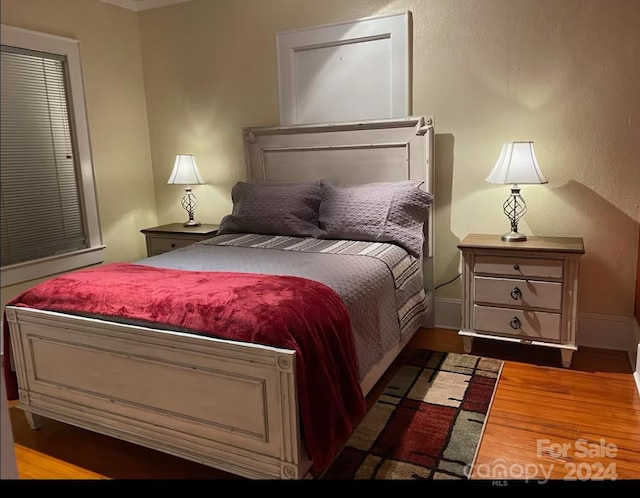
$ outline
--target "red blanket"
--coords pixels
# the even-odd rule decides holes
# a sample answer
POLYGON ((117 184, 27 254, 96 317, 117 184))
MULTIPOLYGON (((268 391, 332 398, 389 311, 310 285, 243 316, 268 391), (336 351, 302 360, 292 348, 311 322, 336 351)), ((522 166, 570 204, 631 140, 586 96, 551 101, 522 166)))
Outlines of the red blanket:
MULTIPOLYGON (((7 304, 53 311, 79 313, 145 321, 151 324, 162 324, 215 337, 295 350, 297 354, 297 385, 300 411, 306 445, 315 471, 324 469, 366 411, 366 405, 358 380, 358 368, 347 309, 337 293, 323 284, 305 278, 247 273, 188 271, 158 268, 126 263, 114 263, 69 273, 44 282, 23 293, 7 304)), ((9 399, 17 399, 15 375, 5 361, 5 370, 9 399)), ((9 352, 8 329, 5 317, 5 351, 9 352)))

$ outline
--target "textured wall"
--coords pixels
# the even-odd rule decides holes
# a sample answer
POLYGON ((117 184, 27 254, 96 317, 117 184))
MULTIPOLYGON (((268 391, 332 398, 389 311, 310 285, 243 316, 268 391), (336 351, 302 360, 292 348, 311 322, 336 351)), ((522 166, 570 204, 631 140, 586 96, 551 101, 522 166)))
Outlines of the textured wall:
MULTIPOLYGON (((435 212, 436 283, 447 281, 457 273, 459 260, 456 244, 470 232, 502 234, 509 227, 501 208, 509 188, 484 182, 505 140, 534 140, 539 161, 549 185, 522 187, 529 210, 520 227, 528 235, 583 236, 587 252, 581 268, 580 311, 630 316, 634 314, 638 255, 640 171, 640 43, 640 2, 631 0, 322 0, 196 0, 136 14, 96 0, 2 0, 2 22, 78 38, 82 44, 88 108, 101 214, 109 258, 131 260, 145 253, 139 229, 155 223, 154 198, 159 223, 179 221, 186 216, 179 204, 182 188, 165 185, 176 153, 195 153, 207 185, 193 188, 201 203, 195 214, 201 222, 217 222, 230 210, 230 186, 245 175, 240 128, 249 125, 278 124, 276 31, 411 10, 413 21, 413 114, 434 114, 436 123, 435 212)), ((437 297, 460 297, 458 281, 439 289, 437 297)), ((11 291, 3 288, 3 302, 11 291)))
MULTIPOLYGON (((276 54, 276 31, 410 10, 413 18, 413 114, 434 114, 436 126, 435 196, 436 200, 436 283, 444 282, 457 274, 459 259, 457 243, 470 232, 503 234, 509 227, 501 207, 509 188, 484 182, 505 140, 534 140, 541 168, 550 183, 543 186, 522 186, 530 210, 520 226, 524 234, 584 237, 586 252, 581 269, 580 311, 631 316, 634 309, 639 224, 640 160, 640 41, 640 2, 633 0, 327 0, 194 0, 169 7, 139 13, 152 154, 159 222, 181 221, 180 188, 166 185, 175 152, 196 153, 208 185, 194 188, 201 202, 196 214, 202 222, 217 222, 230 210, 229 187, 244 174, 240 128, 249 125, 273 125, 278 123, 278 96, 276 54)), ((460 297, 458 281, 439 289, 437 297, 460 297)))
MULTIPOLYGON (((79 40, 82 60, 89 127, 101 224, 106 251, 106 258, 110 261, 140 259, 146 254, 144 239, 139 229, 157 224, 152 173, 138 26, 136 13, 95 0, 1 0, 1 23, 79 40)), ((33 282, 2 288, 2 304, 33 282)))

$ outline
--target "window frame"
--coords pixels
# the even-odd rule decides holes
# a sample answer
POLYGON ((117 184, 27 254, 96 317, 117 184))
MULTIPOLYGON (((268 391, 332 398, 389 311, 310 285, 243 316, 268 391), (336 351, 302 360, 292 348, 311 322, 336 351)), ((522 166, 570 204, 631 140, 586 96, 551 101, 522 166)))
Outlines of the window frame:
POLYGON ((1 44, 4 45, 64 56, 66 60, 70 113, 72 129, 76 132, 72 138, 78 155, 78 171, 81 208, 85 217, 88 248, 67 253, 1 267, 0 272, 0 288, 57 274, 103 262, 105 246, 102 239, 97 200, 84 92, 81 63, 79 41, 74 39, 19 28, 2 24, 0 28, 1 44))

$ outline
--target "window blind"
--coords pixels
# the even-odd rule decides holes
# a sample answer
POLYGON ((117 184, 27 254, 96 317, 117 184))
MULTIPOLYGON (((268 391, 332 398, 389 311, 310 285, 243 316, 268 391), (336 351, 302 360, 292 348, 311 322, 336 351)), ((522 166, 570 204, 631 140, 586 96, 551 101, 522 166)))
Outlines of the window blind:
POLYGON ((71 126, 64 57, 2 46, 1 59, 0 167, 1 237, 1 266, 25 262, 87 248, 88 244, 79 188, 74 139, 71 126))

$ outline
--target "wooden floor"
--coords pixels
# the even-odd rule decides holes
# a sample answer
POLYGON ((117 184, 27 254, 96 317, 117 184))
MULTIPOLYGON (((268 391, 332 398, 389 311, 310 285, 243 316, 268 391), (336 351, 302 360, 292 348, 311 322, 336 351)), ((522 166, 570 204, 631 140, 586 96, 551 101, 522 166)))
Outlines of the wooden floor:
MULTIPOLYGON (((640 399, 626 353, 582 348, 574 354, 571 368, 561 368, 559 351, 539 347, 477 340, 471 353, 505 360, 472 474, 472 479, 567 480, 640 479, 640 399)), ((21 410, 10 408, 19 476, 23 479, 215 479, 235 477, 205 466, 47 419, 40 430, 31 431, 21 410)), ((453 330, 420 330, 400 357, 419 347, 441 351, 462 352, 462 341, 453 330)), ((367 398, 370 405, 395 371, 396 363, 389 370, 367 398)))

